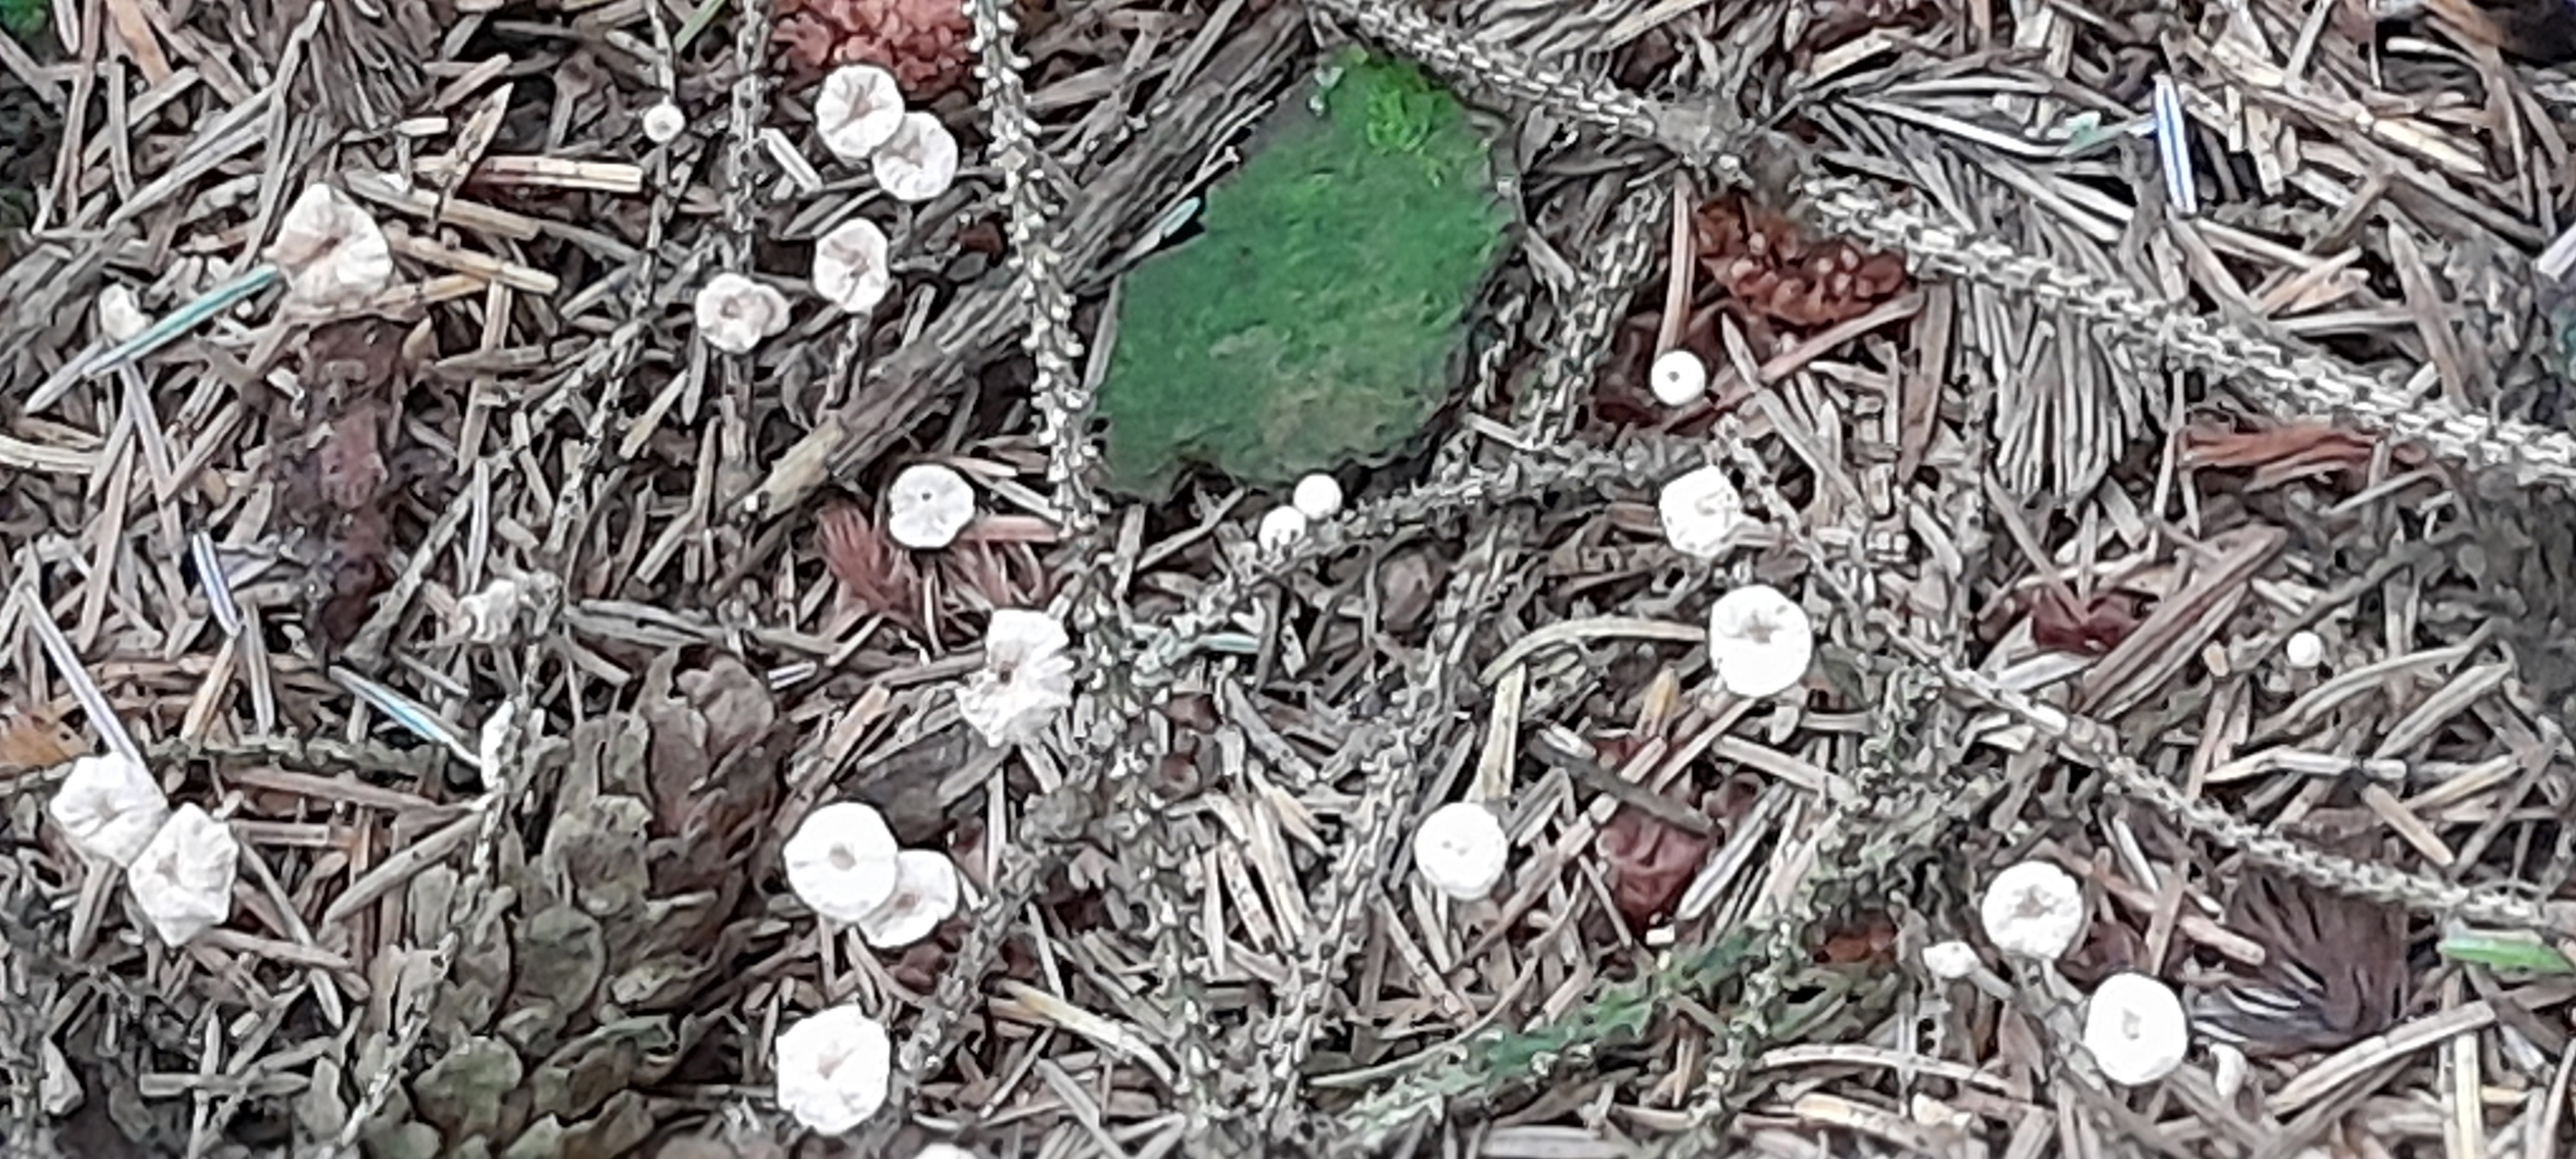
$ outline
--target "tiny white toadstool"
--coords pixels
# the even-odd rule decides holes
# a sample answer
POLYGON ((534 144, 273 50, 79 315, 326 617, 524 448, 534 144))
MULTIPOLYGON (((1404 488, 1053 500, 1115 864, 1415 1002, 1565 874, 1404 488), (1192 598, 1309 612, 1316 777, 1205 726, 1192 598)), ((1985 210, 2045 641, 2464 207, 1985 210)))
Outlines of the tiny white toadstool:
POLYGON ((774 288, 733 271, 716 274, 697 293, 694 303, 695 324, 703 338, 716 349, 731 354, 747 354, 763 340, 785 330, 790 321, 791 309, 786 297, 774 288))
POLYGON ((2233 1101, 2243 1088, 2249 1073, 2249 1061, 2243 1051, 2226 1042, 2214 1042, 2209 1046, 2213 1064, 2212 1087, 2223 1100, 2233 1101))
POLYGON ((847 312, 862 314, 871 312, 888 296, 892 287, 888 238, 875 224, 858 217, 831 230, 818 240, 813 258, 812 281, 817 294, 847 312))
POLYGON ((906 113, 896 76, 882 68, 862 63, 840 66, 825 78, 815 100, 815 125, 827 149, 845 163, 856 164, 873 156, 895 136, 906 113))
POLYGON ((1285 550, 1304 536, 1311 526, 1307 514, 1292 504, 1274 508, 1264 513, 1256 527, 1255 540, 1262 549, 1270 551, 1285 550))
POLYGON ((1980 963, 1975 949, 1964 941, 1950 940, 1929 945, 1922 952, 1922 959, 1927 971, 1937 978, 1948 981, 1963 979, 1974 973, 1980 963))
POLYGON ((666 99, 649 107, 641 116, 641 129, 647 140, 656 145, 665 144, 677 138, 686 127, 686 115, 673 103, 666 99))
POLYGON ((1495 812, 1478 803, 1453 802, 1431 811, 1415 835, 1411 846, 1417 869, 1431 886, 1456 900, 1471 901, 1487 896, 1505 872, 1510 842, 1495 812))
POLYGON ((132 289, 120 283, 111 283, 100 290, 96 301, 97 323, 101 337, 110 344, 124 343, 142 333, 149 325, 149 320, 142 310, 132 289))
POLYGON ((2157 1081, 2172 1073, 2184 1061, 2189 1045, 2189 1021, 2178 995, 2163 982, 2140 973, 2122 972, 2103 979, 2087 1003, 2082 1039, 2109 1081, 2126 1086, 2138 1086, 2157 1081))
POLYGON ((307 187, 282 217, 277 235, 266 256, 287 275, 289 303, 321 312, 333 312, 361 306, 390 285, 395 273, 389 243, 374 219, 359 204, 329 185, 316 183, 307 187))
POLYGON ((1698 559, 1714 559, 1724 551, 1735 532, 1746 522, 1742 497, 1722 467, 1714 464, 1700 467, 1668 481, 1659 492, 1658 511, 1661 527, 1670 546, 1676 551, 1698 559))
POLYGON ((898 473, 888 489, 887 534, 899 544, 914 550, 935 550, 948 546, 975 517, 975 492, 962 474, 940 463, 915 463, 898 473))
POLYGON ((1328 519, 1339 513, 1344 501, 1344 493, 1339 483, 1331 475, 1319 472, 1306 475, 1295 484, 1291 497, 1291 506, 1310 520, 1317 521, 1328 519))
POLYGON ((859 921, 859 931, 868 945, 880 949, 898 949, 922 941, 957 910, 960 899, 959 877, 953 861, 945 854, 933 850, 907 849, 897 855, 897 884, 891 896, 859 921))
POLYGON ((2325 646, 2323 638, 2313 631, 2302 630, 2291 635, 2283 644, 2283 658, 2287 665, 2294 670, 2311 670, 2321 664, 2324 658, 2325 646))
POLYGON ((1787 595, 1768 585, 1754 584, 1729 591, 1713 603, 1709 617, 1709 646, 1718 681, 1732 694, 1752 699, 1784 694, 1802 682, 1813 659, 1814 642, 1812 624, 1805 610, 1787 595))
POLYGON ((924 1145, 913 1159, 979 1159, 974 1153, 952 1144, 934 1142, 924 1145))
POLYGON ((229 919, 239 850, 230 828, 192 803, 178 807, 128 868, 126 882, 135 904, 164 944, 177 947, 229 919))
POLYGON ((905 112, 895 131, 871 157, 872 172, 878 185, 895 200, 917 203, 932 200, 949 190, 959 166, 959 145, 938 118, 926 112, 905 112))
POLYGON ((2005 952, 2044 961, 2054 961, 2073 947, 2086 926, 2087 916, 2081 886, 2070 874, 2050 863, 2034 860, 2017 863, 1997 874, 1980 900, 1980 920, 1990 940, 2005 952))
POLYGON ((1676 348, 1657 357, 1649 368, 1649 388, 1658 402, 1671 407, 1684 406, 1701 398, 1705 393, 1708 382, 1708 370, 1698 357, 1688 350, 1676 348))
POLYGON ((986 630, 983 665, 966 679, 955 694, 962 718, 991 745, 1002 746, 1032 740, 1060 713, 1073 704, 1074 662, 1067 652, 1070 641, 1063 624, 1042 612, 1020 609, 996 609, 986 630))
POLYGON ((890 1090, 892 1043, 883 1025, 852 1004, 825 1009, 781 1030, 777 1037, 774 1061, 779 1105, 807 1129, 831 1135, 846 1132, 867 1121, 882 1107, 890 1090))
POLYGON ((73 849, 86 858, 123 867, 131 865, 167 820, 170 811, 165 795, 145 766, 119 754, 78 757, 50 800, 46 809, 73 849))
POLYGON ((808 815, 782 849, 787 879, 796 896, 825 920, 857 925, 895 894, 899 878, 898 843, 878 809, 851 800, 822 806, 808 815))

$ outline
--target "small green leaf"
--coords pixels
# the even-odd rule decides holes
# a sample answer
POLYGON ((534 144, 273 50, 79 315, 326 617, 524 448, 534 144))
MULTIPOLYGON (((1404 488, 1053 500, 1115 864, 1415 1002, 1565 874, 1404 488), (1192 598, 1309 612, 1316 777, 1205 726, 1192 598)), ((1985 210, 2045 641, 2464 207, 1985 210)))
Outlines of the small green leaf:
POLYGON ((2438 951, 2445 959, 2484 966, 2493 969, 2527 974, 2560 976, 2576 974, 2576 965, 2557 949, 2533 940, 2508 936, 2469 933, 2447 935, 2439 942, 2438 951))

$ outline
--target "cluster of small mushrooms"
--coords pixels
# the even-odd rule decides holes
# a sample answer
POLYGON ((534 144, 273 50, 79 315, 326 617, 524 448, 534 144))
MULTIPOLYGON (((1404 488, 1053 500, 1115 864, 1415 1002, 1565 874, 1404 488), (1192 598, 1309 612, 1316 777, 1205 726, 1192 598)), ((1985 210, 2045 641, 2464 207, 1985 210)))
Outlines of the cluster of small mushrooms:
POLYGON ((144 763, 128 756, 112 753, 76 758, 46 808, 71 849, 96 870, 123 870, 131 903, 165 945, 179 947, 229 919, 239 847, 228 825, 193 803, 174 809, 144 763))
MULTIPOLYGON (((873 65, 854 64, 835 69, 822 83, 815 102, 814 127, 827 150, 847 165, 868 164, 878 188, 900 203, 922 204, 949 191, 961 161, 958 142, 933 113, 907 108, 894 73, 873 65)), ((855 217, 825 233, 815 245, 809 283, 816 294, 838 309, 857 315, 870 314, 891 293, 894 283, 887 235, 871 221, 855 217)), ((788 327, 792 310, 785 295, 772 285, 729 270, 714 276, 699 290, 693 306, 697 330, 709 345, 728 354, 745 354, 788 327)), ((661 107, 644 116, 646 133, 676 136, 682 125, 661 107)))
MULTIPOLYGON (((2125 1086, 2140 1086, 2162 1080, 2182 1065, 2190 1045, 2190 1023, 2182 1002, 2172 988, 2148 974, 2127 971, 2102 979, 2086 1002, 2080 1040, 2107 1080, 2125 1086)), ((1997 873, 1980 900, 1980 922, 1989 940, 2006 955, 2047 971, 2078 943, 2089 921, 2081 884, 2065 870, 2043 861, 2024 861, 1997 873)), ((1949 981, 1968 980, 1998 999, 2011 995, 2007 984, 1985 967, 1973 945, 1955 940, 1933 944, 1923 951, 1924 966, 1936 977, 1949 981)))

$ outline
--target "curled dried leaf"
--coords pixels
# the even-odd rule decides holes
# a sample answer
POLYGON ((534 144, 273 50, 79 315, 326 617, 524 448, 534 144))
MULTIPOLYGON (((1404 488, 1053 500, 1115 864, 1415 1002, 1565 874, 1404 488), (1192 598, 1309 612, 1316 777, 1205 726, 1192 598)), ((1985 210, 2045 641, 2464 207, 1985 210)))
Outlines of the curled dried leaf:
POLYGON ((1633 925, 1646 925, 1674 905, 1705 859, 1712 844, 1706 839, 1633 807, 1621 806, 1601 828, 1595 847, 1610 867, 1613 898, 1622 915, 1633 925))

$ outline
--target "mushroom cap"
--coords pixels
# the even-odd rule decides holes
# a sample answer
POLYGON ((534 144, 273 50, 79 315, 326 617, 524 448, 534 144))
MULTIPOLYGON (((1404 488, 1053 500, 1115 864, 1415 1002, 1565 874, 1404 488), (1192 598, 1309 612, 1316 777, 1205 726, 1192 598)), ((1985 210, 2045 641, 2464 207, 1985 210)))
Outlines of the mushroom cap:
POLYGON ((880 228, 863 218, 855 218, 829 231, 818 240, 814 253, 812 279, 816 293, 844 311, 862 315, 873 311, 889 294, 893 285, 889 257, 889 240, 880 228))
POLYGON ((1964 941, 1950 940, 1927 945, 1922 952, 1923 965, 1934 977, 1949 981, 1963 979, 1974 973, 1980 963, 1975 949, 1964 941))
POLYGON ((899 879, 898 844, 888 825, 877 809, 853 800, 821 806, 806 817, 781 851, 791 890, 824 920, 856 925, 895 894, 899 879))
POLYGON ((2006 868, 1991 881, 1980 902, 1980 920, 1990 940, 2006 953, 2052 962, 2071 949, 2088 923, 2081 884, 2063 869, 2044 861, 2030 860, 2006 868))
POLYGON ((1318 472, 1305 475, 1294 486, 1291 497, 1291 506, 1313 522, 1328 519, 1339 513, 1344 503, 1344 492, 1338 481, 1328 474, 1318 472))
POLYGON ((1803 681, 1814 655, 1813 625, 1803 607, 1773 586, 1754 584, 1730 590, 1713 603, 1709 616, 1709 647, 1718 679, 1731 694, 1751 698, 1770 697, 1789 691, 1803 681))
POLYGON ((166 797, 144 765, 116 753, 77 758, 49 801, 46 809, 73 849, 85 858, 122 867, 131 865, 163 827, 170 813, 166 797))
POLYGON ((1742 496, 1722 466, 1711 464, 1685 473, 1667 482, 1659 492, 1658 509, 1660 524, 1669 545, 1676 551, 1697 559, 1715 559, 1726 550, 1731 536, 1747 522, 1742 496))
POLYGON ((1305 536, 1310 528, 1310 518, 1294 504, 1276 507, 1264 513, 1256 527, 1256 542, 1262 549, 1272 551, 1284 550, 1305 536))
POLYGON ((1032 739, 1073 702, 1074 662, 1067 652, 1071 641, 1062 623, 1041 612, 1024 609, 996 609, 985 632, 983 665, 958 686, 955 694, 962 718, 989 744, 1003 746, 1032 739))
POLYGON ((686 114, 668 99, 656 103, 645 110, 640 119, 642 132, 648 141, 657 145, 667 143, 677 138, 686 128, 686 114))
POLYGON ((1681 407, 1698 400, 1705 394, 1709 377, 1705 364, 1689 350, 1676 348, 1657 357, 1650 366, 1648 378, 1651 392, 1658 402, 1671 407, 1681 407))
POLYGON ((1415 834, 1412 845, 1417 869, 1430 885, 1457 900, 1468 901, 1488 896, 1505 871, 1509 857, 1509 838, 1494 811, 1478 803, 1451 802, 1431 811, 1415 834))
POLYGON ((830 1135, 846 1132, 862 1124, 883 1107, 890 1089, 892 1044, 883 1025, 852 1004, 825 1009, 781 1030, 776 1039, 774 1060, 779 1104, 808 1129, 830 1135))
POLYGON ((2122 972, 2103 979, 2087 1003, 2082 1038, 2108 1080, 2126 1086, 2139 1086, 2162 1079, 2180 1066, 2188 1052, 2190 1037, 2188 1017, 2178 996, 2170 987, 2155 978, 2135 972, 2122 972))
POLYGON ((948 546, 976 516, 974 491, 962 473, 938 463, 915 463, 901 470, 889 486, 887 532, 898 544, 913 550, 935 550, 948 546))
POLYGON ((165 945, 180 946, 229 918, 239 847, 228 826, 192 803, 178 807, 128 868, 126 883, 136 906, 165 945))
POLYGON ((2283 645, 2283 659, 2288 666, 2296 670, 2314 669, 2322 663, 2326 646, 2321 636, 2314 631, 2302 630, 2290 635, 2283 645))
POLYGON ((849 64, 836 69, 826 76, 817 94, 814 114, 817 130, 828 150, 845 163, 856 164, 869 159, 895 136, 906 113, 897 77, 883 68, 866 64, 849 64))
POLYGON ((150 321, 143 311, 133 290, 122 283, 111 283, 101 288, 96 299, 96 320, 101 337, 110 344, 123 343, 135 337, 148 328, 150 321))
POLYGON ((903 113, 894 134, 869 158, 876 183, 895 200, 911 203, 926 202, 946 192, 952 185, 960 163, 959 145, 944 125, 932 114, 917 111, 903 113))
POLYGON ((945 853, 924 849, 903 849, 897 856, 897 884, 892 896, 858 922, 862 938, 876 949, 899 949, 919 942, 930 936, 939 924, 955 913, 960 903, 960 879, 953 861, 945 853))
POLYGON ((979 1159, 974 1153, 952 1144, 935 1142, 927 1144, 915 1155, 914 1159, 979 1159))
POLYGON ((694 301, 694 319, 700 335, 714 348, 732 354, 747 354, 763 340, 784 330, 790 322, 791 308, 785 296, 776 289, 738 273, 726 272, 715 275, 698 292, 694 301))
POLYGON ((326 312, 360 306, 391 284, 395 271, 389 244, 375 220, 356 202, 329 185, 318 183, 308 186, 287 211, 265 256, 287 275, 289 303, 326 312))

